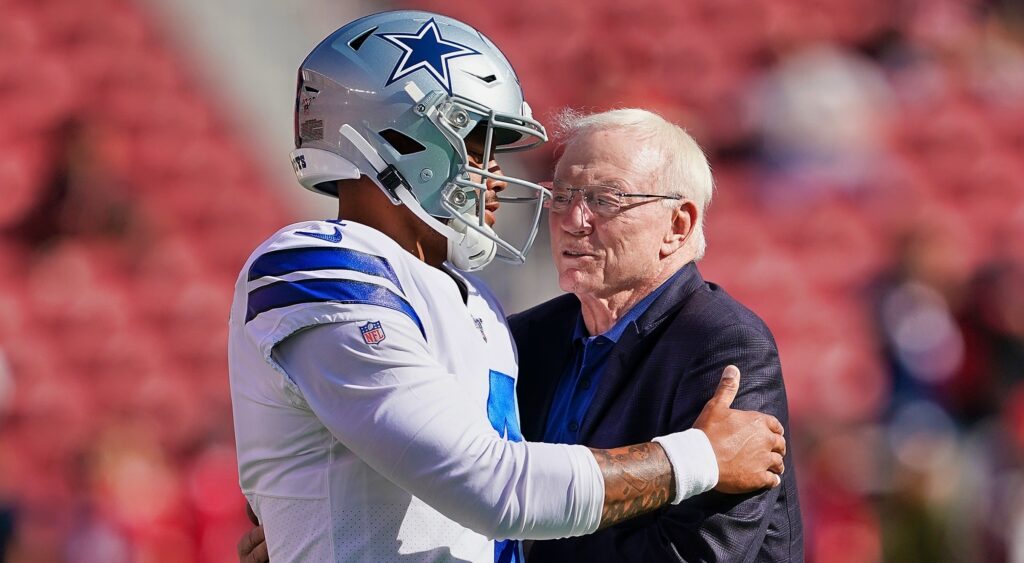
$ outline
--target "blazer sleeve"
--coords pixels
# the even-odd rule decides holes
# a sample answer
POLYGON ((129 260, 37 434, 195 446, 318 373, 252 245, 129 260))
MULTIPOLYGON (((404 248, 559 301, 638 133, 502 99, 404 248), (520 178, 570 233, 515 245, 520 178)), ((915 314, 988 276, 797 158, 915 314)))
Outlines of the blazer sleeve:
MULTIPOLYGON (((730 495, 712 491, 689 500, 667 511, 660 527, 681 561, 729 561, 744 562, 756 560, 764 542, 772 513, 785 484, 780 487, 743 495, 730 495)), ((741 370, 741 386, 732 408, 759 411, 776 416, 788 430, 788 411, 777 345, 766 327, 748 324, 736 324, 709 338, 702 354, 698 355, 685 374, 684 382, 700 381, 701 405, 711 397, 726 366, 733 363, 741 370)), ((679 424, 692 425, 693 407, 680 412, 679 424)), ((677 395, 677 403, 692 404, 687 397, 677 395)), ((788 468, 793 469, 788 452, 785 461, 788 468)), ((773 554, 772 559, 785 558, 784 554, 773 554)), ((681 385, 687 394, 693 393, 681 385)))
MULTIPOLYGON (((620 525, 606 547, 621 561, 747 562, 766 557, 761 551, 774 507, 785 484, 781 487, 744 495, 730 495, 711 491, 658 512, 654 522, 636 526, 620 525)), ((765 327, 741 324, 728 327, 711 336, 682 375, 677 391, 672 427, 678 429, 690 428, 707 400, 713 395, 725 366, 734 364, 741 370, 741 387, 732 407, 747 410, 756 410, 774 415, 788 427, 788 415, 780 365, 776 344, 765 327)), ((787 561, 787 554, 770 554, 769 559, 787 561)), ((786 459, 787 470, 792 467, 788 453, 786 459)))

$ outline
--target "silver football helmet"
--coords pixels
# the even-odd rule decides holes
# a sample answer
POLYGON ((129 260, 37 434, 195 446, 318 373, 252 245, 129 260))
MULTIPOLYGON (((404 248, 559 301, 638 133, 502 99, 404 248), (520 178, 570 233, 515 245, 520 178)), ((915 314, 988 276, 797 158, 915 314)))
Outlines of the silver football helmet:
POLYGON ((459 269, 476 270, 485 266, 496 256, 512 262, 522 262, 534 240, 544 200, 551 194, 542 186, 519 178, 496 174, 484 169, 495 153, 529 149, 548 140, 544 127, 533 119, 512 66, 492 42, 470 26, 448 17, 420 11, 393 11, 366 16, 339 29, 314 48, 299 68, 295 113, 295 150, 291 154, 294 171, 303 187, 337 197, 334 181, 369 176, 395 203, 405 205, 449 241, 449 261, 459 269), (485 221, 487 179, 508 183, 496 201, 531 206, 533 223, 517 245, 494 231, 485 221), (481 153, 483 167, 471 165, 466 140, 481 153))

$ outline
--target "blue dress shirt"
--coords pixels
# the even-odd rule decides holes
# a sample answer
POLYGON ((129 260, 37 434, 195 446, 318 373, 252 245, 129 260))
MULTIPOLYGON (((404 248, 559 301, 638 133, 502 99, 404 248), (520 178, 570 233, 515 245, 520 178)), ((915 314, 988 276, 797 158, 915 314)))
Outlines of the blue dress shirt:
POLYGON ((629 325, 637 321, 676 276, 685 269, 681 269, 635 305, 606 332, 596 336, 589 336, 581 314, 577 321, 573 338, 573 359, 558 381, 549 412, 543 442, 555 443, 578 444, 581 425, 592 400, 607 361, 613 348, 629 325))

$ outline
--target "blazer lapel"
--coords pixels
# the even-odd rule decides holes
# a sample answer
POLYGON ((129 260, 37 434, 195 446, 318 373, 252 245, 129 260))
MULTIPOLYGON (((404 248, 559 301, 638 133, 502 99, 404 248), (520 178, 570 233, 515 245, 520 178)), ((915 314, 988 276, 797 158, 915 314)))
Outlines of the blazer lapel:
POLYGON ((531 320, 525 343, 517 342, 519 346, 524 347, 526 353, 520 353, 520 358, 530 359, 519 366, 520 372, 518 396, 521 411, 525 413, 520 423, 524 436, 531 441, 541 441, 544 435, 551 404, 559 380, 565 372, 572 359, 572 338, 579 311, 578 300, 572 299, 577 304, 556 317, 531 320))
POLYGON ((705 283, 695 263, 691 262, 682 268, 676 277, 669 282, 670 284, 637 321, 641 335, 646 335, 663 320, 683 306, 693 293, 703 287, 705 283))
MULTIPOLYGON (((595 394, 582 423, 581 442, 590 445, 593 430, 604 417, 607 411, 622 394, 626 387, 631 381, 645 351, 655 344, 654 339, 647 338, 654 329, 674 312, 678 311, 693 293, 705 284, 693 262, 687 264, 643 314, 625 330, 613 349, 608 359, 595 394)), ((592 444, 601 447, 611 447, 620 446, 625 444, 592 444)))

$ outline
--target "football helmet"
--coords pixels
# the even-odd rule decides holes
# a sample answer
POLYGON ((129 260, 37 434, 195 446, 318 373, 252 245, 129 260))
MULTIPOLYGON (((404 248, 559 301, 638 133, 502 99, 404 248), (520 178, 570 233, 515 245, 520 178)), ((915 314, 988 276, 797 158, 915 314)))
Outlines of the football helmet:
POLYGON ((293 168, 301 184, 310 190, 338 197, 334 181, 369 176, 396 205, 404 205, 449 241, 448 259, 457 269, 478 270, 496 257, 521 264, 535 238, 543 204, 550 192, 538 184, 484 169, 495 153, 529 149, 548 140, 544 127, 533 119, 512 66, 495 45, 472 27, 448 17, 421 11, 390 11, 367 16, 341 27, 314 48, 299 68, 295 112, 295 149, 291 155, 293 168), (487 179, 507 183, 497 202, 528 205, 533 221, 525 235, 500 235, 485 222, 487 179), (479 154, 483 167, 471 164, 466 139, 479 154))

